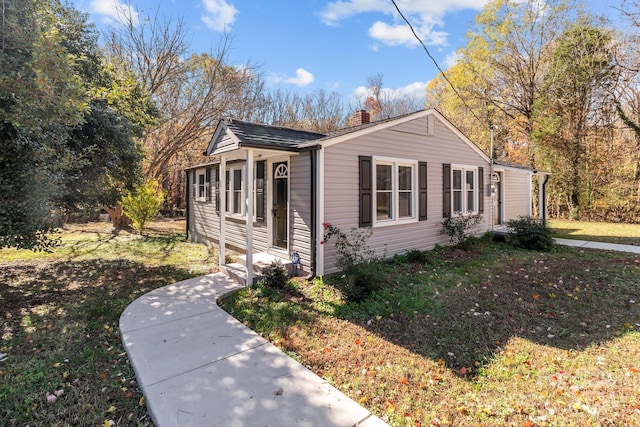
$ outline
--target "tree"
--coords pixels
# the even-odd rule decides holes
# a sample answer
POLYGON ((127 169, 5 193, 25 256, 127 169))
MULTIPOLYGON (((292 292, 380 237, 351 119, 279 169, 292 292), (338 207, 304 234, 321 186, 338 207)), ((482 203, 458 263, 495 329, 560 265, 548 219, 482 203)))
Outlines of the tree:
POLYGON ((80 124, 88 104, 88 98, 80 76, 75 68, 75 59, 61 43, 59 4, 53 0, 2 0, 2 12, 0 50, 0 132, 2 136, 0 150, 0 247, 12 246, 19 248, 46 248, 49 243, 47 236, 55 225, 51 219, 53 199, 64 190, 60 181, 65 169, 74 161, 66 145, 70 127, 80 124))
POLYGON ((159 186, 157 182, 153 181, 146 181, 145 183, 135 188, 133 192, 129 191, 122 197, 121 202, 126 215, 130 218, 136 231, 141 235, 147 224, 159 213, 164 202, 165 194, 159 186))
MULTIPOLYGON (((215 53, 191 53, 183 20, 161 20, 157 13, 153 16, 145 16, 137 22, 130 16, 122 16, 123 24, 110 34, 107 47, 112 61, 119 60, 122 66, 128 68, 149 94, 161 113, 161 118, 156 126, 144 134, 145 159, 144 172, 147 178, 161 180, 165 188, 170 190, 169 195, 170 201, 180 197, 182 190, 180 183, 183 168, 200 159, 203 147, 209 140, 217 122, 228 110, 241 114, 242 107, 238 100, 256 98, 262 85, 259 81, 260 77, 251 66, 233 67, 225 64, 230 41, 227 35, 223 36, 215 53)), ((247 111, 254 107, 247 106, 247 111)))
POLYGON ((370 114, 372 121, 390 118, 416 111, 422 107, 416 100, 407 95, 401 96, 389 89, 383 87, 383 75, 379 73, 368 77, 367 82, 366 90, 362 96, 353 100, 354 105, 351 107, 351 111, 366 109, 370 114))

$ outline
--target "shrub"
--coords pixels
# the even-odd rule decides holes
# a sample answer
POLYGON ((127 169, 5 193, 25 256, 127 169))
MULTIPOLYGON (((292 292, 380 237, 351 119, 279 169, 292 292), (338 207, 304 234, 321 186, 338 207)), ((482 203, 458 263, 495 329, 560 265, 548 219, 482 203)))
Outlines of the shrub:
POLYGON ((129 191, 123 196, 121 202, 123 206, 126 216, 130 218, 133 224, 134 229, 141 234, 146 226, 159 212, 165 199, 165 194, 160 188, 156 181, 148 181, 143 184, 135 188, 133 194, 129 191))
POLYGON ((359 230, 353 227, 348 235, 329 223, 324 223, 325 230, 323 244, 336 235, 336 266, 345 274, 347 281, 343 291, 345 299, 349 302, 359 302, 364 300, 375 290, 380 288, 384 278, 377 264, 378 260, 375 253, 368 245, 368 240, 372 234, 371 229, 359 230))
POLYGON ((273 261, 270 266, 264 269, 262 281, 265 286, 270 288, 277 289, 281 290, 286 288, 288 284, 289 278, 288 273, 286 269, 281 262, 282 261, 273 261))
POLYGON ((449 236, 451 243, 458 246, 477 233, 479 226, 482 221, 482 215, 476 214, 462 215, 459 211, 456 215, 450 216, 443 221, 441 233, 449 236))
POLYGON ((375 253, 368 245, 368 240, 371 236, 372 232, 370 228, 360 230, 352 227, 348 235, 341 231, 338 227, 334 226, 329 223, 324 224, 325 230, 323 244, 330 240, 333 236, 337 236, 335 245, 336 253, 336 265, 341 271, 346 272, 350 270, 357 265, 362 263, 375 261, 376 257, 375 253))
POLYGON ((345 287, 342 291, 345 298, 348 302, 360 302, 366 299, 375 291, 381 288, 384 278, 384 276, 375 262, 367 261, 356 265, 346 272, 347 280, 345 287))
POLYGON ((552 249, 554 244, 550 229, 546 225, 544 221, 533 219, 529 217, 520 217, 517 219, 508 221, 507 226, 509 230, 508 234, 507 241, 514 246, 529 250, 548 251, 552 249))
POLYGON ((428 251, 424 251, 416 249, 412 249, 406 253, 407 261, 411 263, 417 263, 424 264, 430 262, 430 256, 428 251))

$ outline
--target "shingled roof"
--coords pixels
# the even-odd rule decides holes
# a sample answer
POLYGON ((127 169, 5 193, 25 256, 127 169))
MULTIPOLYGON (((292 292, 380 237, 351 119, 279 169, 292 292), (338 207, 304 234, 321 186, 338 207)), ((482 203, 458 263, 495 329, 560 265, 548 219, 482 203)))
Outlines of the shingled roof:
POLYGON ((229 130, 237 137, 241 145, 247 146, 276 148, 296 150, 303 144, 320 139, 325 138, 325 134, 282 127, 254 123, 230 119, 226 119, 224 123, 229 130))

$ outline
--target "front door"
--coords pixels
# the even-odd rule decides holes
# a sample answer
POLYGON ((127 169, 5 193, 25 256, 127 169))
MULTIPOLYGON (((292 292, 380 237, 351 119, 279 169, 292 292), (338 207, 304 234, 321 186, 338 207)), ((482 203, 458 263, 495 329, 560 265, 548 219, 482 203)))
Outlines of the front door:
POLYGON ((492 177, 493 183, 495 187, 495 194, 493 198, 494 208, 494 225, 503 225, 503 220, 502 213, 503 205, 502 176, 502 172, 494 172, 494 176, 492 177))
POLYGON ((287 231, 288 225, 288 163, 286 162, 278 162, 273 164, 273 205, 272 209, 273 223, 273 245, 278 248, 287 249, 288 235, 287 231))

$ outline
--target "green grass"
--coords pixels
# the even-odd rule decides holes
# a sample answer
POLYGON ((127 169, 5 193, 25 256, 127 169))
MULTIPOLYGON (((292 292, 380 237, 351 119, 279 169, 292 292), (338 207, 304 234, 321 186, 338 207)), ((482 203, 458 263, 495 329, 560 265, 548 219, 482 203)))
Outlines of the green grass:
POLYGON ((527 252, 484 240, 469 252, 452 248, 436 250, 425 264, 402 262, 380 264, 386 278, 382 289, 362 303, 344 303, 340 289, 344 284, 339 276, 326 277, 309 284, 299 281, 295 300, 292 293, 267 290, 260 286, 237 293, 224 300, 223 307, 308 367, 393 426, 492 426, 517 425, 601 426, 610 425, 640 426, 640 259, 637 255, 560 247, 552 253, 527 252))
POLYGON ((99 223, 68 227, 59 233, 60 246, 50 253, 9 250, 0 250, 0 313, 2 324, 0 339, 0 352, 8 355, 7 360, 0 362, 0 426, 42 425, 53 426, 97 426, 112 421, 119 426, 152 425, 121 342, 118 326, 120 315, 129 303, 150 290, 191 277, 209 273, 218 260, 204 246, 185 242, 183 222, 154 222, 145 237, 121 231, 117 236, 111 233, 109 224, 99 223), (47 403, 46 395, 63 389, 63 393, 55 402, 47 403))
POLYGON ((640 224, 605 223, 599 222, 588 222, 561 220, 550 220, 548 224, 554 235, 554 237, 612 243, 633 245, 637 246, 640 245, 640 224))

